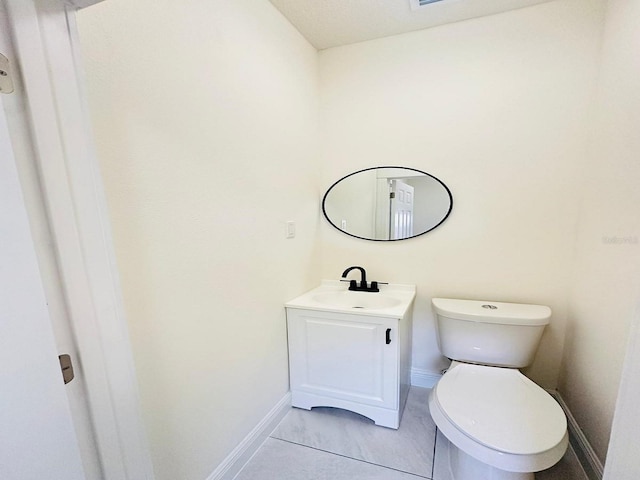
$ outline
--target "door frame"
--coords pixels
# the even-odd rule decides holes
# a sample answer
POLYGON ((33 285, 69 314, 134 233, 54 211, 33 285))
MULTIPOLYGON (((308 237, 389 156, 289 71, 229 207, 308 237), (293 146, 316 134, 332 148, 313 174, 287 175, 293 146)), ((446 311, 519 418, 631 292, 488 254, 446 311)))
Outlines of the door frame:
POLYGON ((627 348, 616 403, 608 452, 604 468, 603 480, 635 480, 640 473, 640 461, 637 450, 637 443, 632 440, 640 429, 640 417, 638 413, 637 403, 640 396, 640 294, 633 313, 629 331, 627 348))
MULTIPOLYGON (((97 447, 106 480, 150 480, 154 478, 149 449, 142 422, 136 374, 123 305, 105 197, 91 133, 87 106, 81 80, 82 76, 75 21, 76 5, 59 0, 5 0, 11 25, 17 66, 23 78, 33 143, 45 205, 53 237, 71 323, 87 383, 88 401, 95 430, 97 447)), ((97 0, 84 0, 80 6, 92 5, 97 0)))

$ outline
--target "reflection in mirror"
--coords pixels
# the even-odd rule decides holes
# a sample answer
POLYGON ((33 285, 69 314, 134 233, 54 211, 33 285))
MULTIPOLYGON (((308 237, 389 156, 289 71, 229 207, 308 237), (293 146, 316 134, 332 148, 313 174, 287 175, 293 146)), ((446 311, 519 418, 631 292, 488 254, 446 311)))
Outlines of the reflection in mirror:
POLYGON ((452 207, 452 194, 444 183, 430 174, 415 169, 403 167, 374 167, 349 174, 332 185, 325 194, 322 205, 325 217, 336 228, 349 235, 367 240, 388 241, 407 239, 423 234, 439 226, 450 214, 452 207))

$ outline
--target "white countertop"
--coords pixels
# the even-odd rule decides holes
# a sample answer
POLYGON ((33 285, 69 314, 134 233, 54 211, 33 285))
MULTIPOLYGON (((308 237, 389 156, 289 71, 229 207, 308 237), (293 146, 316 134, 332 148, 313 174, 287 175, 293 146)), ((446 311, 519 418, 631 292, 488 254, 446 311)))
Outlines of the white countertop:
POLYGON ((336 280, 322 280, 321 285, 290 301, 285 303, 285 307, 311 310, 393 318, 402 318, 413 303, 416 293, 415 285, 392 284, 386 285, 379 285, 380 292, 361 292, 348 290, 349 283, 336 280))

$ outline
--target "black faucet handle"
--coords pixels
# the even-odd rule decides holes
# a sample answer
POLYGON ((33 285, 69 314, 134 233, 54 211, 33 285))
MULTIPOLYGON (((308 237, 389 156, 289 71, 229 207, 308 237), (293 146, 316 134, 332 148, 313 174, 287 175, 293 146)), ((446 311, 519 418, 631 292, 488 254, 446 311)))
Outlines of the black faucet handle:
POLYGON ((342 279, 339 281, 344 282, 348 282, 349 284, 349 290, 354 290, 358 289, 356 280, 350 280, 342 279))

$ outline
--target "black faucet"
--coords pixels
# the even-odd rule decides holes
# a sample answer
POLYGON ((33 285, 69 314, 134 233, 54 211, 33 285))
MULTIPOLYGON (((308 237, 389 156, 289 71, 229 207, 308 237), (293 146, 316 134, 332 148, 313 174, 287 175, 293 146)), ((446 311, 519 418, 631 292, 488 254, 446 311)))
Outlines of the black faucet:
POLYGON ((359 266, 351 266, 345 270, 342 274, 342 278, 346 278, 350 271, 356 269, 360 270, 361 276, 361 280, 359 286, 355 279, 349 281, 350 284, 348 290, 354 291, 373 292, 379 292, 378 282, 372 281, 370 285, 367 283, 366 276, 366 272, 364 268, 359 266))

